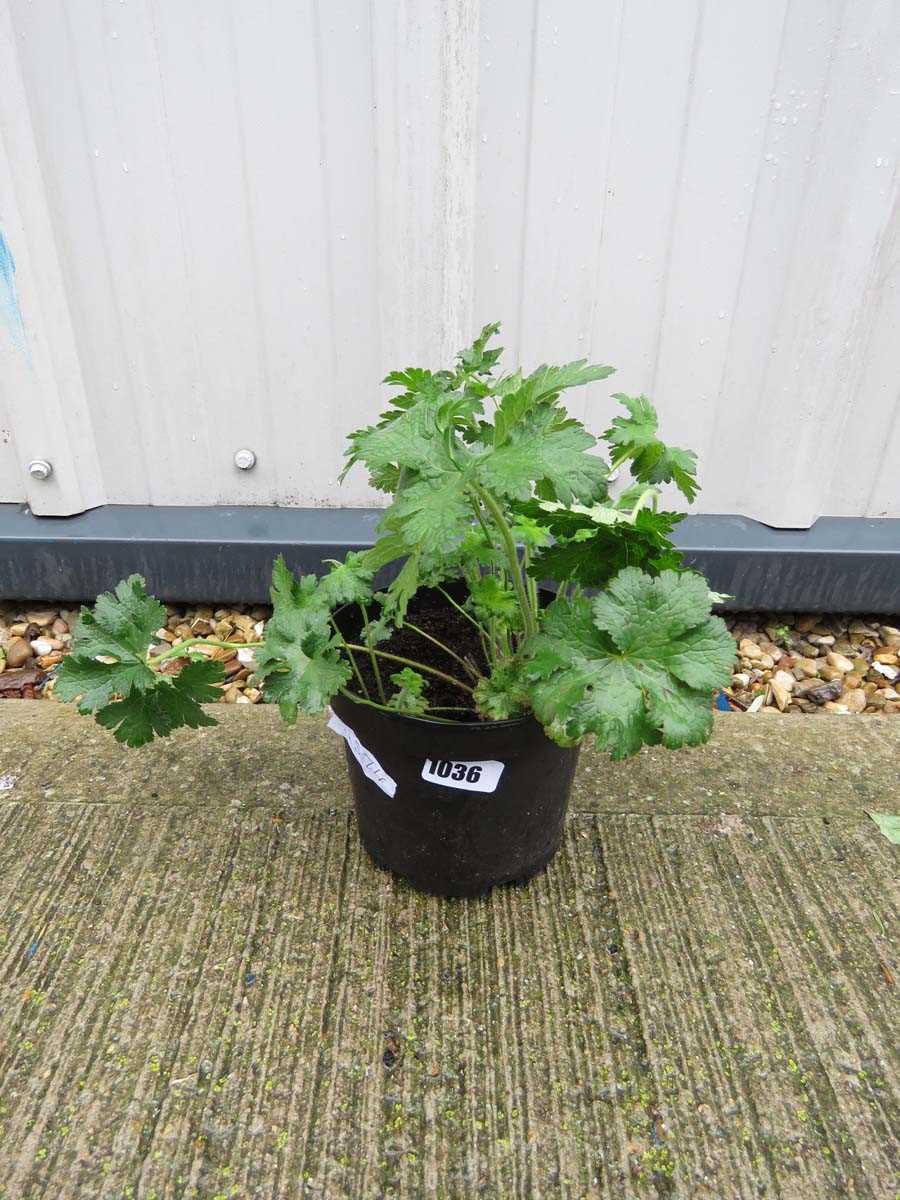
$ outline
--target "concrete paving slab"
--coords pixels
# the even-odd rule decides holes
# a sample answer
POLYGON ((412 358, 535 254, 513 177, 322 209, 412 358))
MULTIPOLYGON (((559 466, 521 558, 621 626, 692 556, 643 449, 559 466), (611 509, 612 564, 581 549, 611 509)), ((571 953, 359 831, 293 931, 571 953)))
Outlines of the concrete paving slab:
MULTIPOLYGON (((0 703, 0 775, 15 779, 15 790, 0 794, 0 798, 65 799, 84 803, 206 806, 211 803, 247 808, 259 805, 320 809, 348 803, 342 743, 318 718, 300 719, 295 727, 284 725, 275 706, 215 705, 208 709, 219 723, 215 728, 180 730, 170 738, 133 751, 118 745, 107 731, 69 706, 56 703, 6 700, 0 703)), ((707 746, 674 754, 660 747, 647 748, 621 764, 586 748, 582 753, 573 793, 572 806, 582 811, 681 814, 727 811, 771 815, 855 813, 898 803, 897 762, 900 758, 900 720, 839 715, 797 716, 716 714, 716 734, 707 746)))
POLYGON ((685 754, 645 754, 618 767, 586 754, 562 853, 542 877, 477 901, 444 901, 419 895, 371 865, 357 843, 340 756, 318 724, 284 731, 271 711, 215 709, 223 725, 136 752, 124 752, 96 727, 51 702, 0 703, 0 777, 14 780, 0 795, 0 1198, 112 1198, 467 1197, 894 1197, 898 1186, 897 854, 864 814, 865 807, 896 808, 897 739, 887 721, 723 716, 710 747, 685 754))

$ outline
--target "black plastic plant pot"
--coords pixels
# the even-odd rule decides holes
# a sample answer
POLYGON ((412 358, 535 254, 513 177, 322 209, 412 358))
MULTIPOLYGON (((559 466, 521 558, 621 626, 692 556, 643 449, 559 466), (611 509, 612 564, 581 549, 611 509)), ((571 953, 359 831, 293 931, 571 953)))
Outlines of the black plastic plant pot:
POLYGON ((479 896, 497 884, 527 881, 547 866, 559 847, 579 749, 558 747, 531 717, 496 722, 436 723, 422 718, 384 712, 337 695, 333 701, 330 726, 343 737, 361 840, 374 862, 406 879, 417 890, 443 896, 479 896))

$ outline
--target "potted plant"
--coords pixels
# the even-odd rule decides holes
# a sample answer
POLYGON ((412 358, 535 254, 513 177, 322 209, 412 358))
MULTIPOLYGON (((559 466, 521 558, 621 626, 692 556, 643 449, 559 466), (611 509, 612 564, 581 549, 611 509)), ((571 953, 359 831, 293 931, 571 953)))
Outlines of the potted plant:
MULTIPOLYGON (((626 410, 602 435, 612 451, 608 462, 594 452, 597 440, 559 403, 562 391, 610 376, 613 368, 580 361, 509 374, 496 373, 500 350, 489 346, 499 327, 489 324, 449 371, 409 368, 386 377, 397 390, 377 423, 350 434, 346 471, 362 463, 374 486, 390 496, 375 545, 330 564, 324 575, 295 577, 280 557, 273 566, 272 614, 256 652, 258 678, 286 721, 331 708, 330 724, 344 739, 361 838, 375 861, 407 878, 416 888, 445 895, 479 895, 496 883, 525 880, 543 868, 558 848, 579 745, 588 734, 616 760, 656 742, 674 748, 703 743, 712 731, 712 692, 728 682, 735 647, 723 622, 710 614, 713 598, 701 576, 685 569, 669 537, 680 515, 661 509, 659 485, 672 482, 691 501, 696 494, 695 455, 660 442, 655 411, 646 398, 618 395, 626 410), (633 481, 613 500, 608 489, 612 471, 628 463, 633 481)), ((224 668, 205 656, 216 640, 196 637, 165 648, 154 644, 166 613, 134 575, 82 613, 55 689, 132 747, 186 726, 215 724, 201 703, 218 699, 224 668)))

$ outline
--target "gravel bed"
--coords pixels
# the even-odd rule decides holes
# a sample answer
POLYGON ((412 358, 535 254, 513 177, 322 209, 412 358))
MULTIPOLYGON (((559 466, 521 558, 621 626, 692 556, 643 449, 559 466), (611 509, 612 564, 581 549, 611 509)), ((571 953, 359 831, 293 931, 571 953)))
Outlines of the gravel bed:
MULTIPOLYGON (((78 609, 37 603, 0 601, 0 698, 51 699, 58 666, 69 651, 78 609)), ((271 611, 268 607, 239 605, 227 607, 166 605, 167 617, 165 626, 158 631, 158 646, 160 650, 190 637, 207 636, 247 646, 237 649, 194 647, 224 664, 226 680, 222 688, 222 703, 258 703, 262 692, 254 685, 253 672, 255 665, 252 646, 260 641, 264 623, 271 611)), ((177 674, 185 660, 172 659, 164 665, 163 671, 177 674)))
MULTIPOLYGON (((726 694, 735 711, 813 714, 822 711, 882 716, 900 714, 900 617, 827 614, 739 613, 725 616, 736 643, 735 671, 726 694)), ((55 674, 70 645, 78 608, 0 600, 0 698, 52 699, 55 674)), ((258 642, 270 610, 262 606, 167 606, 166 626, 158 632, 160 649, 188 637, 205 636, 244 644, 246 649, 209 649, 209 656, 223 662, 227 677, 222 689, 222 703, 258 703, 263 695, 254 678, 253 642, 258 642)), ((177 672, 182 662, 173 659, 165 669, 177 672)))
POLYGON ((737 643, 737 659, 731 687, 725 690, 734 708, 752 712, 815 713, 820 711, 890 715, 900 711, 900 617, 817 614, 740 614, 729 614, 726 621, 737 643))

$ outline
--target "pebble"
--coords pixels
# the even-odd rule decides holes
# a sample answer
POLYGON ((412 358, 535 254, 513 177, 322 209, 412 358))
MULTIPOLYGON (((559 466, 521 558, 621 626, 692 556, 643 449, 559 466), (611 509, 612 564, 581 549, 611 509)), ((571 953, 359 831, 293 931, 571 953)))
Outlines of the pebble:
POLYGON ((50 626, 59 615, 57 608, 52 610, 37 610, 26 613, 24 620, 29 624, 34 624, 40 628, 50 626))
POLYGON ((8 668, 15 669, 23 666, 32 656, 32 648, 30 643, 21 636, 14 636, 6 648, 6 663, 8 668))
POLYGON ((829 702, 836 701, 843 691, 843 685, 840 679, 836 680, 825 682, 804 692, 805 697, 817 704, 823 705, 829 702))
POLYGON ((795 660, 794 668, 795 672, 798 670, 802 673, 797 678, 805 677, 814 678, 817 676, 819 667, 815 659, 800 657, 795 660))
POLYGON ((855 689, 845 690, 840 697, 841 703, 846 706, 847 710, 854 713, 860 713, 864 711, 867 703, 867 693, 860 688, 855 689))
MULTIPOLYGON (((736 641, 736 656, 729 693, 746 711, 777 714, 867 713, 878 719, 900 715, 900 629, 877 616, 743 613, 725 617, 736 641)), ((155 633, 158 653, 182 640, 203 634, 241 645, 239 649, 210 648, 200 652, 223 664, 227 680, 222 688, 222 702, 252 704, 264 700, 264 687, 257 686, 254 644, 261 639, 270 610, 262 606, 168 605, 164 626, 155 633)), ((0 670, 21 673, 0 694, 29 697, 51 696, 56 670, 70 648, 73 627, 80 613, 75 609, 0 600, 0 670)), ((170 660, 163 666, 167 674, 177 674, 187 660, 170 660)))
POLYGON ((800 640, 795 643, 796 647, 802 654, 810 659, 815 660, 819 655, 819 648, 808 641, 800 640))
POLYGON ((838 667, 828 664, 821 667, 819 671, 819 676, 827 681, 831 681, 842 678, 843 673, 838 667))
POLYGON ((777 683, 788 692, 792 692, 796 681, 794 677, 786 671, 782 670, 778 670, 773 677, 773 684, 777 683))

